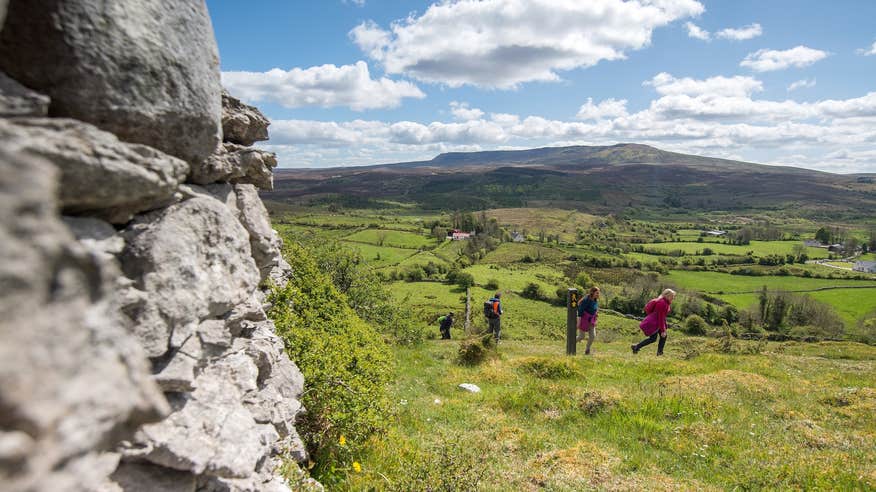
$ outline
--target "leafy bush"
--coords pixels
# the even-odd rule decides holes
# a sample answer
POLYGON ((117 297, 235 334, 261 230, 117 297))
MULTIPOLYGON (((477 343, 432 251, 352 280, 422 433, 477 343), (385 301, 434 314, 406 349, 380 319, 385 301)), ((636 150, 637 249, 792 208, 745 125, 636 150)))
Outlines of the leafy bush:
POLYGON ((567 360, 563 359, 539 357, 528 357, 521 360, 519 364, 519 369, 536 377, 544 379, 560 379, 569 378, 577 374, 577 372, 572 364, 567 360))
POLYGON ((484 288, 488 290, 498 290, 499 286, 498 280, 494 279, 490 279, 485 283, 484 288))
MULTIPOLYGON (((376 326, 385 335, 400 344, 413 344, 422 341, 425 336, 425 328, 415 320, 410 310, 405 308, 393 299, 381 276, 382 272, 377 272, 363 261, 361 254, 336 242, 304 237, 287 237, 287 243, 299 241, 313 258, 320 272, 326 274, 339 292, 345 296, 348 305, 364 320, 376 326)), ((404 275, 396 270, 390 276, 396 279, 404 275)))
POLYGON ((298 366, 305 378, 305 390, 301 400, 308 411, 296 425, 316 466, 313 473, 318 477, 337 464, 339 457, 348 455, 339 438, 345 435, 346 446, 362 446, 370 436, 383 430, 390 412, 386 385, 392 380, 393 368, 388 349, 383 339, 373 326, 360 319, 348 305, 348 301, 335 287, 327 276, 319 271, 313 258, 307 250, 297 244, 289 243, 284 248, 285 257, 292 267, 293 278, 285 287, 274 289, 269 298, 272 306, 268 314, 275 322, 278 335, 285 339, 288 355, 298 366))
POLYGON ((490 473, 491 469, 482 459, 489 454, 489 450, 475 442, 462 441, 462 437, 447 438, 442 436, 437 443, 431 445, 427 451, 401 457, 404 463, 404 469, 387 489, 394 492, 423 491, 461 491, 478 490, 480 484, 490 473))
POLYGON ((688 334, 695 335, 705 335, 706 333, 707 324, 703 318, 695 314, 691 314, 685 319, 684 324, 685 330, 688 334))
POLYGON ((467 338, 461 341, 457 356, 457 361, 460 365, 473 366, 478 365, 488 359, 493 358, 497 355, 495 342, 492 334, 488 333, 485 335, 467 338))
POLYGON ((682 359, 689 360, 695 358, 701 354, 703 347, 703 341, 691 338, 684 338, 677 342, 676 345, 682 353, 682 359))
POLYGON ((537 300, 543 299, 543 294, 540 286, 536 283, 530 282, 524 288, 521 293, 522 297, 530 299, 537 300))

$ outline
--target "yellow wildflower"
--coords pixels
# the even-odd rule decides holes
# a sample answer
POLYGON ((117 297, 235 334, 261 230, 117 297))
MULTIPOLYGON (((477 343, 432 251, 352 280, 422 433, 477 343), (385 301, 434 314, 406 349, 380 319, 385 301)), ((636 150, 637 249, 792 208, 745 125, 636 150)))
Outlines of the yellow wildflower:
POLYGON ((358 461, 354 461, 352 464, 353 470, 357 473, 361 472, 361 465, 358 461))
POLYGON ((346 445, 346 441, 345 436, 341 435, 339 439, 339 442, 340 446, 344 446, 346 445))

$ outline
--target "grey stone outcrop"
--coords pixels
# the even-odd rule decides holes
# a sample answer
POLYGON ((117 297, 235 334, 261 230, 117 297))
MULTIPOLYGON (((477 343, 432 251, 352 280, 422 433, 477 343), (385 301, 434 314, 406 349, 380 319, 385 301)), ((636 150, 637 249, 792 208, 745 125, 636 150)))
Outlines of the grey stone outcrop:
POLYGON ((157 386, 152 382, 146 357, 137 340, 128 333, 108 301, 110 285, 105 284, 99 261, 80 245, 60 219, 57 203, 58 171, 49 162, 10 146, 10 141, 0 140, 0 261, 0 341, 0 404, 2 411, 0 482, 14 490, 83 490, 96 486, 115 468, 120 456, 114 452, 114 443, 131 435, 141 424, 159 419, 170 410, 157 386))
MULTIPOLYGON (((259 111, 220 91, 216 48, 204 1, 9 0, 7 21, 0 35, 0 105, 0 421, 0 488, 25 492, 62 491, 288 491, 290 486, 277 472, 282 460, 306 461, 307 453, 295 426, 305 381, 265 313, 263 283, 289 281, 289 266, 280 255, 280 243, 257 192, 271 187, 275 155, 245 146, 267 138, 267 120, 259 111), (220 112, 226 140, 220 143, 220 112)), ((299 475, 293 486, 321 487, 299 475)), ((0 27, 6 3, 0 0, 0 27)))
POLYGON ((10 0, 6 25, 0 35, 0 68, 21 83, 51 97, 51 115, 69 117, 92 123, 126 141, 146 144, 192 163, 200 162, 211 153, 221 137, 221 91, 218 52, 204 0, 117 0, 110 2, 87 0, 10 0))
POLYGON ((49 97, 25 87, 1 71, 0 72, 0 117, 29 116, 44 116, 48 115, 49 97))
POLYGON ((248 234, 230 210, 217 200, 205 197, 196 197, 157 211, 138 216, 124 232, 126 246, 121 256, 123 270, 128 277, 134 280, 134 288, 145 293, 145 303, 153 305, 155 309, 145 309, 143 317, 135 317, 134 321, 150 356, 157 357, 181 343, 194 329, 201 320, 227 313, 237 304, 245 301, 258 286, 259 274, 251 255, 248 234), (162 340, 169 344, 161 345, 162 340))
POLYGON ((268 190, 273 190, 273 169, 277 164, 276 156, 272 153, 231 143, 224 143, 218 147, 214 153, 202 163, 192 168, 190 179, 193 183, 206 184, 221 181, 230 181, 236 183, 254 184, 261 189, 268 190))
POLYGON ((69 119, 39 118, 18 118, 11 120, 0 120, 0 137, 21 149, 29 151, 49 160, 61 171, 59 194, 61 208, 66 214, 95 216, 117 224, 128 222, 137 213, 165 206, 178 199, 178 188, 185 178, 189 168, 185 162, 147 146, 121 142, 113 134, 100 130, 92 125, 69 119))
POLYGON ((269 220, 267 210, 259 197, 258 192, 254 185, 246 184, 239 184, 234 186, 235 194, 236 192, 238 216, 240 221, 249 234, 252 255, 261 274, 261 280, 267 279, 273 269, 279 266, 281 257, 280 248, 282 243, 277 232, 272 229, 269 220))
POLYGON ((245 146, 249 146, 258 141, 269 140, 268 131, 269 121, 257 108, 243 103, 223 89, 222 94, 222 125, 224 141, 245 146))

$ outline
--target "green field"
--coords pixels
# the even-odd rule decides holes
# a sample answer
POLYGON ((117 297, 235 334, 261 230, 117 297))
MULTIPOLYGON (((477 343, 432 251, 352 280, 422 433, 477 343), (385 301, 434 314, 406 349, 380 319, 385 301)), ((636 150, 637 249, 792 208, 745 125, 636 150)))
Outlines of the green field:
POLYGON ((565 285, 563 274, 554 268, 546 265, 521 264, 507 267, 500 267, 495 265, 477 264, 463 270, 472 274, 479 285, 483 285, 490 280, 497 280, 500 290, 522 291, 527 284, 534 283, 542 287, 544 293, 552 295, 556 288, 565 285))
MULTIPOLYGON (((751 252, 756 256, 765 256, 775 254, 783 255, 792 254, 794 245, 803 244, 799 241, 751 241, 750 245, 732 245, 716 243, 682 242, 648 243, 642 245, 644 248, 666 252, 680 250, 692 255, 696 254, 705 248, 709 248, 716 254, 723 254, 741 256, 751 252)), ((810 259, 827 258, 829 254, 827 250, 822 248, 807 247, 806 252, 810 259)))
POLYGON ((416 233, 393 230, 379 229, 366 229, 354 233, 343 238, 347 241, 400 248, 416 249, 433 248, 436 244, 435 240, 416 233))
POLYGON ((392 390, 397 412, 388 434, 374 440, 363 453, 352 458, 362 465, 359 473, 350 473, 341 490, 420 490, 442 482, 448 490, 872 490, 876 485, 873 412, 876 407, 876 349, 858 344, 768 344, 761 355, 730 355, 713 352, 707 340, 671 336, 666 357, 658 359, 648 350, 634 356, 629 353, 629 342, 638 338, 630 334, 613 343, 597 342, 595 356, 566 358, 562 341, 508 341, 500 346, 500 358, 474 368, 454 364, 458 342, 433 341, 414 349, 397 348, 398 376, 392 390), (682 358, 684 342, 705 352, 691 359, 682 358), (456 388, 462 382, 477 384, 483 391, 474 395, 456 388))
MULTIPOLYGON (((757 292, 765 285, 770 290, 793 291, 811 291, 817 289, 831 287, 876 287, 876 282, 865 280, 839 279, 824 279, 787 276, 754 276, 734 275, 717 272, 706 272, 674 270, 661 278, 682 288, 706 293, 717 294, 757 292)), ((876 298, 876 289, 872 290, 867 289, 863 292, 871 292, 876 298)))
POLYGON ((513 243, 509 242, 500 244, 495 250, 488 253, 481 262, 501 265, 520 262, 526 258, 535 259, 539 259, 549 262, 553 262, 561 260, 565 255, 561 250, 544 246, 539 244, 529 243, 513 243))
POLYGON ((386 246, 379 246, 362 243, 344 242, 344 245, 359 252, 364 260, 369 264, 376 268, 393 266, 416 254, 416 250, 401 248, 397 248, 386 246))

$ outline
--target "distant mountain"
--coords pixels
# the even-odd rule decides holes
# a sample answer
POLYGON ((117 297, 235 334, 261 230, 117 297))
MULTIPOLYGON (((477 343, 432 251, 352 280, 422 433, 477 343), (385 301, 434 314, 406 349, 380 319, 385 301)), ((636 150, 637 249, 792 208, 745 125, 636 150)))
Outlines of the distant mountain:
POLYGON ((669 152, 642 144, 620 144, 609 146, 552 147, 525 150, 443 153, 431 160, 361 167, 321 169, 278 169, 275 173, 275 190, 264 194, 265 199, 277 202, 340 201, 350 206, 373 204, 376 198, 412 202, 425 209, 476 209, 516 206, 557 206, 597 212, 617 212, 632 207, 644 209, 722 211, 789 210, 809 216, 872 217, 876 199, 876 184, 865 175, 841 175, 786 166, 773 166, 669 152))

